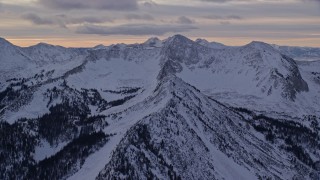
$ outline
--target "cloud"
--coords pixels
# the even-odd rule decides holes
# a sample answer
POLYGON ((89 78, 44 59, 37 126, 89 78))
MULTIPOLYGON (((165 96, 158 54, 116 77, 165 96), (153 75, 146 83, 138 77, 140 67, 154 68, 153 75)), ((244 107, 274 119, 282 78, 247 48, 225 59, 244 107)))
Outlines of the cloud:
POLYGON ((92 23, 100 23, 109 22, 113 22, 113 20, 112 18, 100 17, 91 16, 75 17, 70 17, 66 15, 62 14, 63 15, 57 15, 56 17, 62 22, 66 24, 75 24, 92 23))
POLYGON ((50 17, 41 17, 38 15, 33 13, 29 13, 21 16, 22 18, 27 20, 37 25, 56 25, 63 28, 67 28, 67 25, 74 24, 93 23, 99 23, 110 22, 114 21, 112 19, 99 17, 88 16, 73 18, 75 17, 70 17, 64 14, 60 15, 58 15, 48 18, 50 17))
POLYGON ((28 20, 37 25, 48 25, 55 24, 55 22, 51 19, 47 18, 43 18, 35 14, 31 13, 23 15, 22 14, 22 18, 28 20))
POLYGON ((146 20, 151 21, 149 20, 154 20, 154 17, 148 14, 141 14, 143 15, 135 14, 128 14, 124 17, 128 20, 146 20))
POLYGON ((319 6, 320 4, 320 0, 301 0, 299 1, 306 2, 314 2, 318 4, 319 6))
POLYGON ((218 22, 222 25, 229 25, 231 24, 230 20, 240 20, 244 19, 240 16, 234 15, 225 16, 213 15, 206 15, 208 16, 204 16, 202 17, 208 19, 213 20, 217 20, 221 22, 218 22))
POLYGON ((60 9, 64 10, 77 9, 89 9, 108 10, 134 10, 138 8, 138 5, 137 0, 38 0, 39 3, 49 8, 60 9))
POLYGON ((193 26, 187 25, 173 25, 169 24, 165 25, 147 24, 132 24, 128 25, 123 25, 111 27, 105 26, 87 25, 81 26, 77 28, 76 32, 80 34, 87 34, 110 35, 163 35, 170 32, 178 33, 181 32, 185 32, 190 31, 197 28, 193 26))
POLYGON ((193 24, 194 22, 194 21, 184 16, 182 16, 178 18, 177 23, 180 24, 193 24))
MULTIPOLYGON (((198 1, 208 2, 219 3, 227 3, 231 2, 238 3, 271 3, 269 2, 274 3, 285 3, 288 1, 280 0, 195 0, 198 1)), ((320 4, 320 0, 292 0, 294 3, 294 1, 299 2, 297 1, 304 2, 319 2, 320 4)))
POLYGON ((257 0, 200 0, 203 1, 209 2, 220 3, 235 2, 250 2, 259 1, 257 0))
POLYGON ((140 0, 141 4, 142 5, 147 8, 152 8, 157 6, 158 4, 150 0, 151 1, 143 1, 141 2, 140 0))
POLYGON ((228 2, 233 0, 203 0, 201 1, 214 2, 219 3, 223 3, 228 2))
POLYGON ((203 16, 203 18, 217 20, 239 20, 243 19, 243 17, 235 15, 224 16, 214 15, 206 15, 208 16, 203 16))

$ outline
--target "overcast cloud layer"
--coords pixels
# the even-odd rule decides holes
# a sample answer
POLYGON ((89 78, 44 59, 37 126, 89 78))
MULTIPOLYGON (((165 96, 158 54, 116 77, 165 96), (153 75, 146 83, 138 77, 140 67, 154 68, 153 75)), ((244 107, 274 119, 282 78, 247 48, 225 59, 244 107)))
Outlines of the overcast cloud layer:
POLYGON ((89 0, 1 0, 0 5, 0 35, 16 44, 25 46, 37 43, 41 41, 68 46, 92 46, 96 44, 108 44, 120 42, 141 42, 152 36, 159 36, 165 38, 174 34, 180 33, 194 39, 199 37, 232 45, 244 44, 254 40, 259 40, 271 43, 307 46, 320 46, 320 0, 314 0, 89 0))
POLYGON ((133 10, 137 9, 138 5, 136 0, 39 0, 39 3, 49 8, 69 10, 72 9, 89 9, 108 10, 133 10))
POLYGON ((196 27, 185 25, 179 25, 165 24, 161 25, 151 24, 130 24, 126 25, 114 26, 109 27, 105 26, 87 25, 82 26, 78 27, 76 32, 82 34, 89 34, 110 35, 159 35, 157 36, 164 35, 171 32, 174 33, 186 32, 189 31, 193 29, 197 29, 196 27))

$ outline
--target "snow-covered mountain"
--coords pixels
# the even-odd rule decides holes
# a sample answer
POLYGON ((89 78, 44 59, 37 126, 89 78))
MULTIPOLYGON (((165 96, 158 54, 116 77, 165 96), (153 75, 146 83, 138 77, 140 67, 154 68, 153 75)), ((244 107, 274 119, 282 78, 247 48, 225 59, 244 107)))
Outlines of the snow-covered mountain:
POLYGON ((1 66, 0 117, 0 179, 204 179, 320 179, 320 106, 319 102, 320 98, 320 62, 297 62, 269 44, 261 42, 255 42, 239 47, 230 47, 200 39, 193 41, 181 35, 176 35, 164 40, 152 38, 141 44, 120 44, 90 48, 66 48, 41 43, 37 45, 25 48, 17 47, 1 38, 0 45, 0 62, 6 66, 1 66))
POLYGON ((275 49, 278 49, 281 53, 291 57, 296 60, 301 61, 316 61, 320 60, 320 48, 306 47, 285 46, 272 45, 275 49))
POLYGON ((33 60, 37 65, 42 66, 49 63, 51 64, 66 63, 75 59, 80 56, 87 55, 86 51, 85 50, 87 49, 71 48, 67 48, 59 46, 55 46, 43 43, 39 43, 39 44, 21 49, 24 54, 25 54, 33 60))
POLYGON ((210 42, 204 39, 199 38, 195 40, 195 42, 201 45, 215 49, 222 49, 227 48, 229 47, 224 45, 224 44, 216 42, 210 42))
POLYGON ((20 49, 19 47, 15 46, 9 42, 4 39, 0 38, 0 45, 1 63, 0 70, 1 74, 0 81, 0 88, 2 87, 5 81, 12 78, 20 77, 24 76, 22 75, 27 72, 26 70, 28 69, 30 65, 32 60, 27 57, 20 49))

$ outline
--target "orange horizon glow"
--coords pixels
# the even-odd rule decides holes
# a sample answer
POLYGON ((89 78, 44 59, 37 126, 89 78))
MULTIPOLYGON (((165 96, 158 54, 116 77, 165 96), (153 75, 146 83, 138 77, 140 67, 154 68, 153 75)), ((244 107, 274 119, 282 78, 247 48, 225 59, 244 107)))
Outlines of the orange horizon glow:
MULTIPOLYGON (((66 47, 93 47, 102 44, 106 46, 114 44, 124 43, 125 44, 129 44, 142 43, 146 41, 149 37, 140 37, 142 38, 136 37, 132 38, 124 37, 123 38, 117 37, 109 37, 81 38, 19 38, 9 37, 7 38, 3 37, 8 41, 17 46, 23 47, 27 47, 35 45, 39 43, 44 43, 66 47)), ((253 41, 262 41, 270 44, 274 44, 288 46, 314 47, 320 47, 320 38, 312 38, 278 39, 264 38, 250 39, 246 37, 200 37, 207 40, 210 42, 218 42, 230 46, 238 46, 245 45, 253 41)), ((199 37, 187 37, 193 40, 197 39, 199 37)), ((168 37, 158 37, 161 39, 164 39, 168 37)))

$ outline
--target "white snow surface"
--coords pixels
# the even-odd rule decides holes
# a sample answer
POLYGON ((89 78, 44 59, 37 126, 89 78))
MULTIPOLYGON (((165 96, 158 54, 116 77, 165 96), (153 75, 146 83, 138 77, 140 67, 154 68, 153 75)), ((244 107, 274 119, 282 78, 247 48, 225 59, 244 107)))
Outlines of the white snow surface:
MULTIPOLYGON (((44 95, 48 90, 58 86, 64 81, 72 88, 79 91, 83 89, 96 89, 104 100, 108 102, 123 98, 124 94, 111 93, 126 88, 140 88, 133 98, 121 105, 100 111, 97 106, 90 105, 91 113, 95 115, 106 115, 108 124, 103 131, 108 134, 114 134, 103 147, 88 157, 79 171, 72 175, 67 179, 82 180, 96 179, 97 175, 107 169, 106 165, 110 164, 117 148, 121 148, 123 144, 130 135, 130 131, 138 124, 146 123, 154 131, 152 136, 156 142, 157 136, 182 146, 186 137, 198 138, 195 142, 204 147, 209 148, 209 152, 203 155, 209 163, 214 165, 212 172, 217 178, 226 179, 257 179, 256 173, 268 175, 272 174, 285 179, 290 179, 294 177, 295 171, 289 168, 291 164, 288 156, 266 143, 264 137, 251 129, 243 134, 243 129, 237 125, 240 117, 221 105, 212 101, 207 97, 211 97, 227 105, 238 107, 244 107, 258 112, 278 115, 282 114, 294 117, 301 117, 308 114, 320 116, 320 81, 316 74, 320 77, 320 61, 292 63, 284 59, 281 52, 286 49, 260 42, 253 42, 247 45, 239 47, 229 47, 222 44, 199 39, 194 42, 178 36, 174 36, 166 40, 151 38, 144 43, 131 45, 120 44, 108 46, 99 46, 89 49, 66 48, 41 43, 27 48, 19 48, 0 38, 0 91, 4 91, 10 84, 9 78, 26 78, 25 84, 33 88, 31 99, 24 103, 17 100, 0 111, 0 119, 12 124, 21 118, 36 118, 49 112, 49 107, 62 102, 59 98, 50 103, 49 98, 44 95), (297 67, 302 79, 308 84, 308 91, 297 92, 293 100, 283 97, 285 78, 292 75, 292 67, 297 67), (181 130, 186 127, 197 135, 190 133, 185 137, 167 137, 163 135, 158 123, 154 119, 168 123, 183 120, 176 128, 181 130), (244 155, 236 150, 232 150, 225 152, 219 148, 221 144, 217 141, 219 133, 225 134, 230 143, 234 142, 244 155), (183 102, 195 108, 199 107, 203 112, 203 119, 207 118, 210 129, 186 108, 183 102), (173 67, 166 72, 172 79, 166 81, 158 76, 163 72, 164 64, 172 60, 173 67), (269 161, 268 167, 252 167, 248 161, 253 162, 254 158, 269 161), (175 115, 170 114, 166 116, 164 112, 169 111, 172 101, 178 104, 175 115), (235 125, 230 125, 225 117, 229 117, 235 125), (36 74, 45 74, 40 78, 34 78, 36 74), (273 78, 280 73, 284 78, 273 78), (190 87, 195 86, 200 92, 190 87), (176 97, 182 98, 179 102, 176 97)), ((40 145, 35 148, 34 160, 39 161, 54 154, 66 145, 62 143, 55 147, 51 147, 46 141, 41 141, 40 145)), ((160 179, 166 179, 159 169, 153 169, 160 179)), ((142 152, 149 158, 154 158, 145 148, 142 152)), ((172 132, 176 130, 171 125, 165 126, 172 132)), ((203 164, 195 162, 194 167, 198 168, 203 164)), ((14 89, 21 90, 22 86, 18 85, 14 89)), ((202 146, 195 151, 203 152, 202 146)), ((318 54, 312 49, 312 55, 318 54)), ((199 155, 189 157, 197 159, 199 155)), ((202 114, 194 109, 194 113, 202 114)), ((186 145, 186 150, 192 146, 186 145)))

